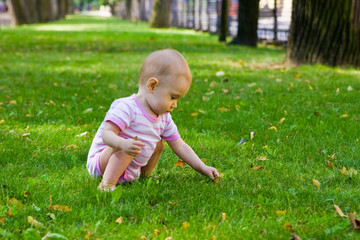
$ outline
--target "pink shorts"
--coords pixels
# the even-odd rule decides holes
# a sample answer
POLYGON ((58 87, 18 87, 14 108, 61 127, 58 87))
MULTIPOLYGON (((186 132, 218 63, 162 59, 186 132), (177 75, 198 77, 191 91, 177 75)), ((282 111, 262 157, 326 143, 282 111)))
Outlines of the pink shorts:
MULTIPOLYGON (((101 172, 100 163, 100 158, 101 152, 99 152, 89 159, 88 158, 87 167, 90 175, 95 178, 103 177, 103 173, 101 172)), ((117 184, 119 184, 136 180, 140 175, 141 170, 140 168, 136 168, 134 167, 130 164, 125 170, 123 174, 119 177, 117 184)))

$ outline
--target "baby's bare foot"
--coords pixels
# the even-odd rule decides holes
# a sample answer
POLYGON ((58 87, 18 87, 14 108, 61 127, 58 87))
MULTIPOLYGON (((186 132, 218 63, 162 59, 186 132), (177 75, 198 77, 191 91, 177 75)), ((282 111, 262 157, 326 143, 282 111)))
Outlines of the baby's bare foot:
POLYGON ((111 192, 115 190, 116 186, 116 185, 108 183, 101 182, 98 187, 98 188, 100 191, 111 192))

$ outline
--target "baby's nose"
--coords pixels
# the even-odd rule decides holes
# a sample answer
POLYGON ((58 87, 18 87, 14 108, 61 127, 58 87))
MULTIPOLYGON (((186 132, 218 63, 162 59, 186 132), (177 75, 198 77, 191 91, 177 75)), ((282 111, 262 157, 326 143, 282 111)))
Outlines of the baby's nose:
POLYGON ((176 108, 177 106, 177 102, 176 100, 173 104, 173 108, 176 108))

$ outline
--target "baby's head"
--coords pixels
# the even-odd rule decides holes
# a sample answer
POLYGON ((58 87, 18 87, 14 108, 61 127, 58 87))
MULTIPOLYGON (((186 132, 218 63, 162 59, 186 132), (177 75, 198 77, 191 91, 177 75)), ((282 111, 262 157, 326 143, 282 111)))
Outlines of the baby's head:
POLYGON ((139 74, 139 93, 144 96, 148 105, 155 114, 160 115, 171 111, 177 107, 177 101, 186 95, 190 87, 192 80, 191 72, 187 63, 183 56, 178 51, 169 49, 152 52, 144 61, 139 74))

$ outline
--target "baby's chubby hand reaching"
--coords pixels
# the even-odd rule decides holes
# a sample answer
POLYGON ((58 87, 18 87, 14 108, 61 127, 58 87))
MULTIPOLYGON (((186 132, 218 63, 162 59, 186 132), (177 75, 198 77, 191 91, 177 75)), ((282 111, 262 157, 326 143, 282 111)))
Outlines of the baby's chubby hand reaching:
POLYGON ((210 177, 213 181, 216 175, 217 178, 218 176, 219 178, 219 174, 216 168, 205 165, 204 168, 203 166, 201 170, 202 174, 203 174, 210 177))
POLYGON ((142 142, 136 139, 123 139, 123 140, 120 145, 122 150, 127 154, 134 157, 138 156, 141 152, 141 148, 145 146, 146 145, 142 142))

